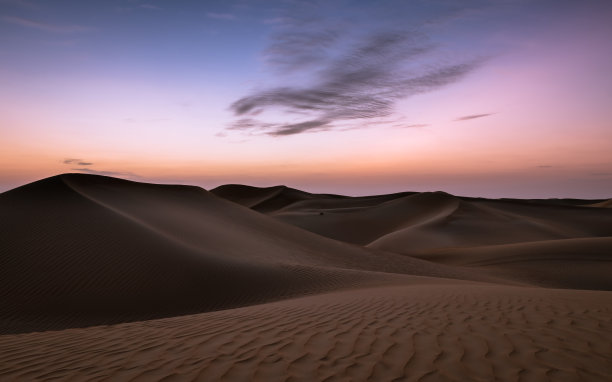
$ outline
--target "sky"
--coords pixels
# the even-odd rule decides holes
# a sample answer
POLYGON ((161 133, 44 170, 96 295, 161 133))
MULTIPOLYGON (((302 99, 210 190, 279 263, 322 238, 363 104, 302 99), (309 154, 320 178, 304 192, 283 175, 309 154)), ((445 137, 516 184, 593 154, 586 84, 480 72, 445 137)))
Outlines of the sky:
POLYGON ((269 186, 282 184, 308 191, 356 195, 441 190, 458 195, 491 197, 546 198, 551 197, 612 198, 612 2, 608 0, 390 0, 368 1, 333 0, 223 1, 123 0, 87 1, 0 0, 0 192, 59 173, 74 172, 106 175, 147 182, 197 185, 207 189, 229 183, 269 186))

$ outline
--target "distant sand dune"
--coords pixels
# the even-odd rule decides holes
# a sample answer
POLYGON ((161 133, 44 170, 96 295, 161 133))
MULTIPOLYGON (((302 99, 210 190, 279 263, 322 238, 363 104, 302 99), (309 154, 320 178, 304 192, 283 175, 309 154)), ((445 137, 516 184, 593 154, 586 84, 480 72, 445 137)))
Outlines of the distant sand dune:
POLYGON ((439 263, 458 265, 480 269, 486 269, 497 276, 533 284, 560 288, 612 290, 612 237, 592 238, 564 239, 466 248, 437 249, 420 253, 414 253, 413 256, 439 263))
MULTIPOLYGON (((587 206, 606 206, 608 202, 593 203, 574 199, 526 200, 502 199, 496 200, 456 197, 442 192, 428 193, 408 193, 352 198, 321 194, 308 194, 297 190, 287 189, 293 194, 302 193, 290 202, 285 197, 282 208, 264 212, 282 221, 333 239, 401 253, 410 253, 415 250, 445 247, 488 245, 571 238, 612 236, 612 216, 609 211, 599 208, 583 208, 587 206)), ((249 193, 258 194, 270 189, 283 190, 280 186, 267 189, 234 185, 220 187, 211 191, 220 196, 249 207, 249 193)), ((267 193, 266 202, 272 204, 278 193, 267 193)))
POLYGON ((370 247, 401 253, 408 253, 412 251, 444 247, 472 247, 476 246, 572 238, 612 236, 612 216, 607 209, 596 209, 580 207, 520 204, 498 201, 488 201, 476 202, 462 201, 457 209, 443 219, 425 225, 411 226, 402 230, 393 231, 369 244, 370 247))
POLYGON ((208 192, 198 187, 146 184, 93 175, 64 174, 35 182, 0 194, 0 341, 0 380, 156 380, 248 381, 252 380, 503 381, 612 381, 612 212, 607 201, 564 199, 528 200, 465 198, 437 192, 352 197, 310 193, 281 186, 262 188, 237 185, 222 186, 208 192))
MULTIPOLYGON (((473 269, 485 270, 496 276, 543 286, 567 288, 600 289, 612 290, 609 274, 612 269, 612 214, 607 207, 609 201, 594 203, 587 200, 565 199, 535 200, 519 200, 507 199, 493 200, 457 197, 440 192, 430 193, 409 193, 355 198, 310 194, 267 214, 279 220, 333 239, 366 246, 370 248, 408 255, 447 265, 468 266, 473 269)), ((243 204, 249 191, 259 192, 257 188, 241 188, 245 186, 226 186, 224 191, 227 196, 233 189, 232 200, 243 204)), ((276 197, 270 193, 267 200, 271 202, 276 197)))

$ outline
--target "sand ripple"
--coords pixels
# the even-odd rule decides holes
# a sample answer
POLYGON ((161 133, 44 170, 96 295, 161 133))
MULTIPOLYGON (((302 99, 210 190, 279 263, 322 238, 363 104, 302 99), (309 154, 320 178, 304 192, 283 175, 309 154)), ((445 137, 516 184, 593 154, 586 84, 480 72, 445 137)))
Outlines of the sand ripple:
POLYGON ((0 337, 0 380, 30 380, 37 379, 139 381, 332 381, 467 381, 525 381, 566 380, 608 381, 612 379, 612 343, 607 339, 612 338, 612 298, 608 292, 572 291, 457 284, 391 286, 331 293, 212 313, 102 327, 4 336, 0 337))

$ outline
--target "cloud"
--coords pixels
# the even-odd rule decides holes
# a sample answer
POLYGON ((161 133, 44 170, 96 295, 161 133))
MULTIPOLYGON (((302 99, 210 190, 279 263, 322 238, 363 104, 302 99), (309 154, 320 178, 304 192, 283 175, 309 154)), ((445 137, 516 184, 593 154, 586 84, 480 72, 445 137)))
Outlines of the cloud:
POLYGON ((138 178, 140 177, 136 174, 129 172, 125 172, 105 171, 95 170, 88 168, 73 168, 70 170, 89 174, 106 176, 119 177, 134 177, 138 178))
POLYGON ((96 170, 86 166, 91 166, 95 164, 78 158, 66 158, 61 162, 68 165, 79 166, 83 166, 81 167, 71 168, 72 171, 76 171, 89 174, 108 176, 129 177, 139 178, 139 175, 129 172, 122 172, 112 171, 96 170))
POLYGON ((75 164, 81 166, 88 166, 93 165, 93 163, 84 161, 82 159, 70 158, 66 158, 68 159, 64 159, 63 162, 65 164, 75 164))
POLYGON ((315 129, 320 130, 329 125, 330 121, 326 120, 311 120, 303 122, 290 124, 286 124, 277 126, 267 134, 277 136, 298 134, 306 131, 315 129))
POLYGON ((351 123, 355 125, 364 124, 364 120, 393 116, 395 104, 401 99, 435 90, 455 83, 480 66, 486 60, 479 57, 454 61, 442 58, 439 47, 430 41, 427 35, 417 28, 408 29, 400 22, 377 25, 371 29, 348 28, 340 23, 326 23, 315 17, 308 16, 300 18, 293 16, 283 18, 264 53, 264 58, 269 67, 281 75, 299 73, 302 77, 300 84, 266 88, 256 91, 233 102, 229 107, 237 118, 227 129, 276 136, 284 136, 316 131, 339 129, 338 124, 351 123), (285 121, 272 123, 253 118, 269 111, 283 114, 285 121), (295 120, 299 115, 304 119, 295 120))
POLYGON ((339 38, 341 34, 339 30, 335 27, 330 27, 321 29, 316 27, 314 20, 297 22, 291 19, 277 19, 276 24, 281 25, 281 29, 278 33, 273 34, 269 46, 265 49, 263 57, 267 64, 275 70, 282 73, 294 72, 297 70, 317 64, 323 61, 328 57, 329 51, 328 51, 339 38), (286 30, 288 25, 291 27, 286 30))
POLYGON ((482 114, 476 114, 463 116, 456 119, 453 121, 464 121, 469 120, 486 117, 494 114, 496 113, 486 113, 482 114))
POLYGON ((372 65, 358 65, 343 72, 331 70, 326 74, 327 80, 310 88, 279 87, 267 90, 239 99, 231 105, 231 109, 237 117, 259 112, 263 109, 274 107, 282 107, 291 112, 306 112, 317 117, 300 123, 282 124, 271 124, 261 123, 251 118, 239 120, 230 128, 234 130, 265 129, 269 127, 274 128, 267 134, 276 136, 294 134, 325 126, 331 127, 333 122, 340 121, 386 117, 392 115, 394 103, 409 96, 434 90, 457 81, 480 65, 479 61, 439 67, 413 77, 396 76, 392 71, 387 71, 372 65))
POLYGON ((222 20, 235 20, 236 18, 236 16, 232 14, 226 13, 220 13, 208 12, 206 15, 210 18, 222 20))
POLYGON ((550 165, 539 165, 536 167, 541 168, 551 168, 554 166, 550 165))
POLYGON ((6 22, 25 27, 36 29, 47 32, 61 33, 65 33, 84 32, 90 30, 90 28, 82 26, 76 25, 64 25, 50 24, 24 18, 11 16, 3 16, 1 19, 6 22))

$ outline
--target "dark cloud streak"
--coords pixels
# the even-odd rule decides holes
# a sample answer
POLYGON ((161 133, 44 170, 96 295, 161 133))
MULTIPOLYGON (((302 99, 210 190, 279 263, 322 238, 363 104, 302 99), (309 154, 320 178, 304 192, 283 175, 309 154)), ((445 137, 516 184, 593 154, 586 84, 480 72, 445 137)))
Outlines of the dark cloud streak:
POLYGON ((477 114, 469 115, 457 118, 453 121, 464 121, 481 118, 493 115, 494 113, 485 113, 483 114, 477 114))
POLYGON ((104 171, 99 170, 95 170, 88 168, 73 168, 70 170, 89 174, 116 177, 134 177, 138 178, 139 176, 133 173, 129 172, 104 171))
POLYGON ((84 161, 82 159, 72 158, 67 158, 63 160, 64 165, 65 164, 75 164, 81 166, 88 166, 93 165, 93 163, 84 161))
POLYGON ((230 108, 238 119, 227 129, 277 136, 293 135, 308 132, 335 129, 338 122, 342 122, 387 117, 393 114, 395 105, 399 100, 418 94, 432 91, 456 82, 481 65, 484 60, 479 58, 452 63, 441 63, 437 55, 437 48, 421 30, 413 28, 409 30, 397 25, 377 27, 350 38, 344 35, 339 28, 306 18, 298 19, 285 16, 280 30, 272 34, 272 40, 265 53, 266 62, 280 73, 289 73, 297 70, 316 69, 310 72, 313 78, 308 86, 281 86, 260 90, 239 99, 231 104, 230 108), (268 123, 253 117, 267 110, 279 110, 288 115, 306 115, 306 120, 281 123, 268 123))

